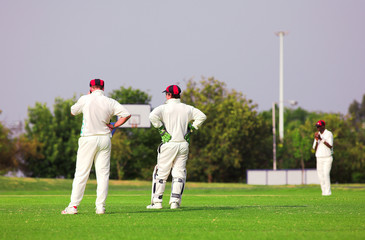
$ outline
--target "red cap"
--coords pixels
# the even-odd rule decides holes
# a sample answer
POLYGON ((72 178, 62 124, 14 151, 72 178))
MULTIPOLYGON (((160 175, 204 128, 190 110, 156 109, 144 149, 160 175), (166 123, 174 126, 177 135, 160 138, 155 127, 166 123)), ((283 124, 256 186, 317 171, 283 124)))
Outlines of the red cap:
POLYGON ((181 89, 176 85, 171 85, 167 87, 165 91, 162 92, 170 93, 174 95, 179 95, 181 93, 181 89))
POLYGON ((90 81, 90 87, 95 86, 99 86, 104 87, 104 81, 100 79, 94 79, 90 81))
POLYGON ((316 127, 325 126, 325 121, 324 120, 320 120, 316 123, 316 127))

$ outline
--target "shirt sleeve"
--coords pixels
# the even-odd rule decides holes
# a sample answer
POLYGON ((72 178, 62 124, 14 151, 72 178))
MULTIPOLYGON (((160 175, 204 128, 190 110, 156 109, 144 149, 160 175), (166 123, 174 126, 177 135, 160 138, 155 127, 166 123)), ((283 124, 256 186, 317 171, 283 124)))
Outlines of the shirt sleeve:
POLYGON ((317 142, 315 138, 313 144, 312 148, 315 149, 316 143, 317 142))
POLYGON ((333 145, 333 134, 330 132, 329 131, 328 137, 325 139, 327 143, 331 145, 332 147, 333 145))
POLYGON ((80 97, 78 101, 72 106, 71 107, 71 114, 73 115, 77 115, 81 113, 82 113, 83 107, 85 103, 85 96, 81 96, 83 97, 80 97))
POLYGON ((113 104, 113 116, 119 116, 117 117, 122 118, 127 117, 131 115, 126 108, 115 100, 114 99, 112 100, 113 104))
POLYGON ((160 128, 163 124, 162 120, 161 122, 162 116, 163 105, 158 107, 157 107, 150 113, 149 117, 150 121, 155 128, 160 128))
POLYGON ((207 118, 205 114, 201 111, 198 109, 194 107, 193 106, 192 113, 194 122, 193 122, 192 126, 196 129, 198 129, 203 123, 206 119, 207 118))

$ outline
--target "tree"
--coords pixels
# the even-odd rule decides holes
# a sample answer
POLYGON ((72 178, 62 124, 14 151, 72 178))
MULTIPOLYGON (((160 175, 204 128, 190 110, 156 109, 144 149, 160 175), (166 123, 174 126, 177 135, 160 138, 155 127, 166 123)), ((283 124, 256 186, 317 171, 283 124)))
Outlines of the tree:
MULTIPOLYGON (((112 148, 111 169, 112 177, 118 176, 118 179, 150 179, 153 167, 156 163, 157 152, 156 150, 160 140, 160 138, 157 130, 153 128, 128 129, 124 128, 118 130, 119 134, 115 134, 112 140, 112 148)), ((113 90, 109 96, 122 104, 149 104, 151 100, 151 96, 141 90, 121 87, 119 90, 113 90)))
POLYGON ((284 142, 281 148, 278 155, 280 159, 280 168, 286 169, 295 168, 300 168, 304 171, 304 168, 315 168, 316 166, 315 158, 312 150, 313 138, 314 131, 316 131, 315 124, 320 118, 320 114, 311 113, 299 107, 300 108, 295 109, 285 108, 284 114, 285 122, 285 135, 284 142))
POLYGON ((342 116, 334 114, 328 114, 326 117, 326 124, 333 133, 334 137, 334 154, 333 156, 334 160, 332 166, 331 175, 334 181, 343 183, 358 182, 365 182, 365 142, 363 141, 364 137, 364 129, 357 129, 351 118, 343 118, 342 116))
POLYGON ((82 116, 77 116, 75 117, 70 114, 70 107, 75 103, 75 98, 67 100, 56 97, 54 107, 54 113, 53 115, 46 105, 47 104, 36 103, 35 107, 28 107, 28 118, 26 121, 26 135, 28 139, 41 144, 36 144, 36 153, 25 157, 25 163, 30 175, 34 177, 60 177, 71 178, 74 174, 78 139, 79 135, 82 116))
MULTIPOLYGON (((299 121, 295 121, 290 124, 295 125, 297 127, 292 127, 287 130, 285 144, 290 147, 287 147, 288 151, 285 155, 287 160, 291 158, 293 160, 291 168, 296 168, 300 167, 304 173, 305 168, 315 168, 315 162, 312 149, 313 139, 313 132, 312 130, 313 126, 312 121, 308 120, 302 125, 299 121), (312 164, 308 166, 305 164, 311 160, 312 164)), ((302 183, 304 184, 304 179, 302 179, 302 183)), ((304 177, 304 174, 301 175, 304 177)), ((290 162, 292 161, 287 161, 290 162)))
POLYGON ((110 170, 111 168, 110 174, 110 178, 120 180, 124 178, 125 174, 125 169, 128 163, 130 163, 132 159, 132 151, 130 145, 130 141, 125 133, 121 131, 117 131, 114 135, 112 139, 112 149, 111 153, 110 170))
MULTIPOLYGON (((331 173, 331 181, 344 183, 357 182, 365 182, 365 153, 364 130, 354 123, 354 117, 346 118, 340 114, 313 112, 307 112, 304 123, 295 118, 288 118, 292 120, 286 123, 286 135, 283 154, 284 163, 285 168, 296 168, 300 167, 312 168, 316 168, 316 162, 315 153, 312 148, 313 140, 313 134, 317 130, 314 125, 320 119, 326 120, 326 128, 332 132, 334 137, 334 141, 333 148, 334 152, 331 173)), ((288 111, 288 116, 293 116, 293 112, 288 111)))
MULTIPOLYGON (((56 98, 52 113, 48 107, 44 104, 37 102, 34 107, 28 108, 28 117, 25 128, 26 132, 25 138, 28 142, 23 142, 23 149, 29 149, 30 145, 34 147, 34 152, 22 152, 28 176, 37 177, 59 177, 72 178, 74 174, 79 135, 82 122, 82 114, 75 116, 70 115, 70 108, 76 101, 75 97, 72 99, 64 100, 60 98, 56 98)), ((153 163, 150 159, 156 159, 156 151, 151 149, 152 143, 158 143, 158 134, 151 129, 123 129, 116 133, 112 139, 111 174, 111 178, 121 179, 124 178, 132 179, 145 177, 143 168, 151 167, 153 163), (147 166, 144 162, 148 162, 147 166)), ((129 103, 148 104, 151 98, 149 95, 139 90, 121 87, 119 90, 115 90, 111 93, 111 97, 122 103, 129 103)), ((95 174, 91 172, 91 178, 95 174)))
POLYGON ((146 93, 138 89, 132 89, 131 87, 127 88, 123 87, 119 87, 121 88, 117 90, 113 90, 109 95, 109 96, 117 101, 122 104, 149 104, 151 100, 151 96, 150 96, 146 93))
POLYGON ((348 111, 352 121, 357 130, 360 129, 364 129, 365 127, 365 95, 364 93, 361 104, 355 100, 350 104, 348 111))
MULTIPOLYGON (((11 139, 9 135, 10 135, 11 131, 0 122, 0 173, 3 174, 9 171, 9 170, 13 170, 18 167, 18 162, 15 156, 16 151, 16 147, 13 139, 11 139)), ((1 111, 0 109, 0 113, 1 115, 1 111)))
POLYGON ((217 182, 242 181, 245 177, 246 169, 251 168, 260 168, 267 165, 270 158, 267 150, 264 144, 265 140, 270 134, 270 127, 264 122, 262 117, 255 111, 256 105, 252 104, 252 101, 245 98, 242 93, 227 90, 224 83, 213 78, 203 79, 200 82, 200 86, 195 82, 191 80, 187 83, 187 88, 183 93, 182 98, 185 103, 192 105, 200 109, 207 115, 207 119, 197 134, 192 137, 190 147, 190 153, 188 164, 189 179, 199 181, 217 182))
MULTIPOLYGON (((221 182, 244 181, 246 169, 266 169, 272 167, 272 144, 271 111, 258 113, 255 105, 241 93, 227 89, 224 83, 213 78, 203 79, 199 82, 189 81, 182 97, 182 101, 201 109, 208 117, 203 126, 191 138, 190 154, 188 162, 188 179, 196 181, 221 182)), ((52 113, 46 104, 38 103, 28 109, 28 117, 25 128, 27 133, 18 137, 13 137, 10 130, 0 123, 0 171, 5 172, 19 168, 26 171, 27 176, 40 177, 59 177, 72 178, 74 174, 77 148, 83 115, 71 116, 70 108, 76 101, 75 97, 67 100, 56 98, 52 113)), ((365 94, 361 103, 354 101, 349 108, 349 115, 315 112, 308 112, 300 108, 294 109, 285 109, 285 142, 278 154, 284 161, 280 164, 280 168, 315 168, 316 160, 312 149, 313 135, 316 130, 314 126, 319 119, 326 120, 326 127, 334 134, 334 159, 331 172, 331 181, 345 183, 356 182, 365 182, 365 94)), ((111 178, 120 179, 150 179, 153 167, 156 163, 157 147, 160 141, 160 137, 156 129, 123 129, 118 130, 112 139, 111 178)), ((151 97, 143 91, 122 87, 109 95, 123 104, 149 104, 151 97)))

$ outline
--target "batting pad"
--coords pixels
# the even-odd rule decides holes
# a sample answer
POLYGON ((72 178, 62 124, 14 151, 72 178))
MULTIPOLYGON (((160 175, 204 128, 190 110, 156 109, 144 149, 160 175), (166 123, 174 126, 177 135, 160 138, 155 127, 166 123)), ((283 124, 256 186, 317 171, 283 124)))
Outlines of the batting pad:
POLYGON ((184 189, 185 184, 185 180, 181 178, 173 178, 172 185, 170 200, 170 204, 174 202, 178 203, 180 206, 182 196, 184 189))

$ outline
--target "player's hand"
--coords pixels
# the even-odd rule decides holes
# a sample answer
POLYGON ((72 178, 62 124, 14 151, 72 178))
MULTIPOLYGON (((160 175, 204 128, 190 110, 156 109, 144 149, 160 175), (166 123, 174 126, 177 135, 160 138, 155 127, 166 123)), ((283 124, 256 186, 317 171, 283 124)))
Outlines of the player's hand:
POLYGON ((320 136, 319 132, 316 132, 315 135, 315 139, 318 140, 322 140, 321 136, 320 136))
POLYGON ((190 145, 190 136, 193 132, 193 131, 197 130, 191 125, 193 124, 189 123, 188 126, 187 132, 184 137, 184 138, 190 145))
POLYGON ((164 126, 162 126, 159 128, 159 132, 161 137, 162 143, 166 143, 170 141, 171 140, 171 136, 166 130, 164 126))
POLYGON ((318 137, 317 135, 318 140, 322 140, 322 139, 319 133, 318 132, 318 137))
POLYGON ((114 131, 112 130, 115 129, 114 125, 115 123, 116 122, 112 123, 106 124, 110 130, 110 131, 114 131))
POLYGON ((315 140, 318 140, 319 133, 317 132, 315 132, 314 136, 315 140))
POLYGON ((113 136, 117 129, 117 127, 115 127, 115 123, 117 122, 112 122, 108 124, 106 124, 111 132, 112 137, 113 136))

